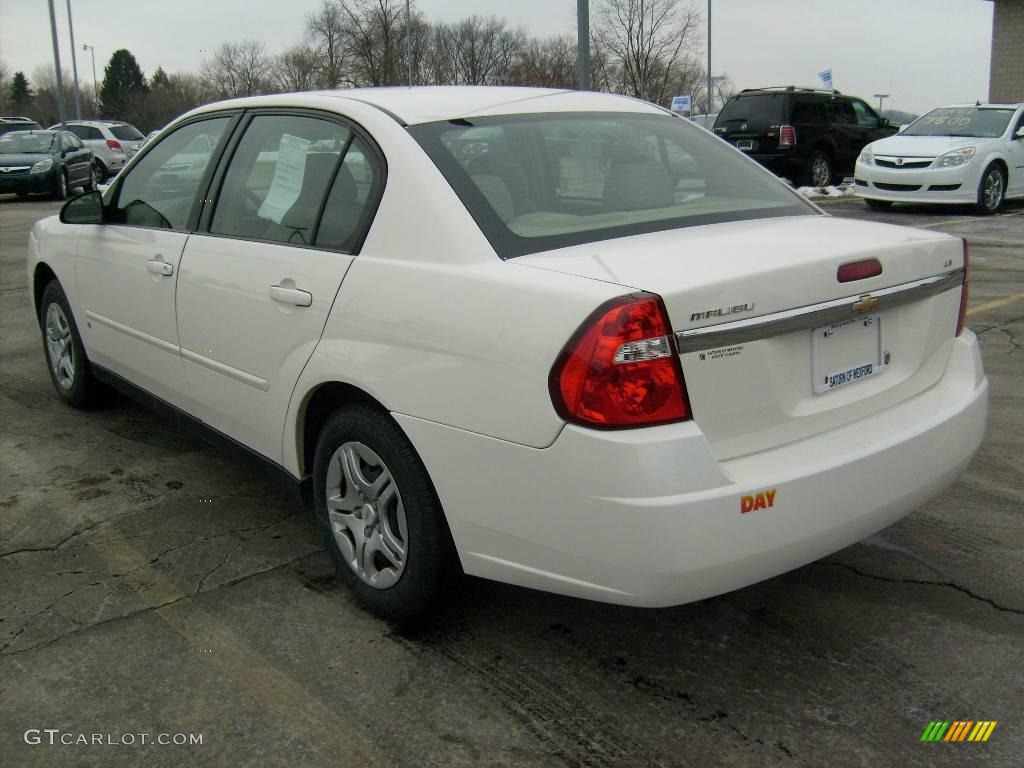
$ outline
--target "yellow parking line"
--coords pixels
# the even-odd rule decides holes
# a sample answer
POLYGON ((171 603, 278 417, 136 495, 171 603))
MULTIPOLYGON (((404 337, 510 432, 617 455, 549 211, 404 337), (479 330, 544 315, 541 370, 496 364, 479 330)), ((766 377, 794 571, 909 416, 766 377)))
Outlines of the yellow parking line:
POLYGON ((1014 302, 1024 299, 1024 293, 1014 295, 991 301, 986 303, 969 309, 966 314, 970 316, 1005 306, 1014 302))

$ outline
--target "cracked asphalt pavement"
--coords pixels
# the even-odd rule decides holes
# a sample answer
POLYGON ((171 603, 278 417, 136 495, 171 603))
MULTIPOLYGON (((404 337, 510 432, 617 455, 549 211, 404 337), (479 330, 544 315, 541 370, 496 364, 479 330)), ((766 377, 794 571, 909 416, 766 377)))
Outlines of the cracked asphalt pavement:
POLYGON ((805 568, 727 595, 672 609, 640 610, 595 604, 467 578, 433 626, 403 636, 359 609, 337 583, 311 518, 248 460, 212 447, 126 399, 89 414, 65 408, 51 391, 24 275, 25 242, 32 221, 58 211, 57 203, 0 197, 0 754, 9 766, 492 766, 1024 766, 1024 204, 1010 204, 1002 215, 984 219, 958 209, 902 207, 875 213, 854 199, 824 204, 831 214, 921 226, 968 237, 971 248, 971 325, 979 334, 992 391, 988 436, 970 468, 948 492, 874 537, 805 568), (931 720, 993 720, 999 722, 986 744, 921 743, 921 735, 931 720), (202 744, 155 745, 157 734, 202 734, 202 744), (66 734, 116 742, 60 744, 66 734), (41 744, 26 743, 29 729, 39 729, 41 744), (44 729, 59 730, 52 746, 44 729))

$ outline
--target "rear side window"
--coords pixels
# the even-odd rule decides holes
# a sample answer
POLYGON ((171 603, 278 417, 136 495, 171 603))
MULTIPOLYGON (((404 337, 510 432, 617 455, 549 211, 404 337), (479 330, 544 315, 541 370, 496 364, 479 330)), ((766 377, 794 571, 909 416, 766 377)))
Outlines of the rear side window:
POLYGON ((619 237, 719 222, 814 213, 813 209, 798 196, 712 134, 674 116, 630 113, 564 113, 482 118, 417 125, 408 129, 443 173, 498 254, 504 258, 619 237))
POLYGON ((137 226, 158 228, 185 229, 192 207, 198 203, 200 187, 214 153, 214 149, 222 139, 230 117, 218 117, 185 125, 162 138, 128 172, 119 189, 115 206, 115 217, 120 223, 137 226), (194 150, 200 136, 203 149, 194 150))
POLYGON ((129 125, 116 125, 109 128, 114 137, 121 140, 130 141, 144 140, 144 136, 136 129, 129 125))
POLYGON ((263 115, 253 118, 235 152, 225 176, 209 231, 218 234, 308 246, 314 242, 316 222, 325 197, 352 136, 350 129, 337 123, 312 117, 289 115, 263 115))
POLYGON ((784 107, 787 99, 787 94, 759 93, 735 96, 727 102, 721 111, 716 121, 716 126, 725 126, 729 128, 735 128, 742 123, 746 123, 753 129, 765 128, 770 125, 777 125, 783 122, 784 107))
POLYGON ((357 137, 351 142, 336 176, 326 203, 315 242, 317 246, 348 252, 355 249, 376 200, 381 180, 379 168, 374 157, 363 140, 357 137))

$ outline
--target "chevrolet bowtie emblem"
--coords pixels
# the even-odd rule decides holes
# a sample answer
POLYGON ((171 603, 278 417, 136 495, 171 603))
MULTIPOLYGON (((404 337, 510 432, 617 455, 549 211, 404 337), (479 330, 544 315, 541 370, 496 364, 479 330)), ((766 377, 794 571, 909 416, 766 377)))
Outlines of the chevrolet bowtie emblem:
POLYGON ((860 299, 852 305, 852 308, 855 313, 862 314, 870 311, 876 308, 880 303, 880 299, 867 294, 860 297, 860 299))
POLYGON ((904 165, 905 160, 901 157, 898 157, 895 162, 897 166, 901 166, 904 165))

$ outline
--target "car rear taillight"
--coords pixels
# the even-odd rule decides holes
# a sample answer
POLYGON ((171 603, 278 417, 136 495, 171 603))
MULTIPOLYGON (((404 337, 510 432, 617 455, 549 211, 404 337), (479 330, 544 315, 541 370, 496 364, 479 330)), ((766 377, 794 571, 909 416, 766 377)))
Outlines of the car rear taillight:
POLYGON ((963 266, 964 272, 956 332, 957 337, 961 334, 964 329, 966 320, 969 288, 968 277, 969 255, 967 240, 962 238, 963 246, 963 266))
POLYGON ((796 137, 795 128, 790 125, 781 125, 779 135, 779 148, 796 146, 796 137))
POLYGON ((122 145, 118 141, 110 139, 106 139, 106 144, 111 151, 119 152, 124 152, 122 145))
POLYGON ((660 297, 645 292, 612 299, 597 309, 574 334, 554 364, 549 377, 549 387, 554 407, 561 417, 571 422, 605 429, 646 426, 690 419, 681 367, 666 312, 660 297))

